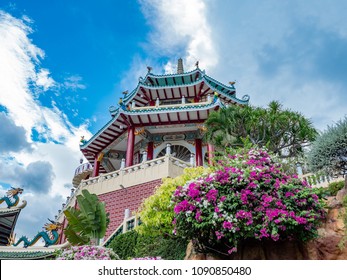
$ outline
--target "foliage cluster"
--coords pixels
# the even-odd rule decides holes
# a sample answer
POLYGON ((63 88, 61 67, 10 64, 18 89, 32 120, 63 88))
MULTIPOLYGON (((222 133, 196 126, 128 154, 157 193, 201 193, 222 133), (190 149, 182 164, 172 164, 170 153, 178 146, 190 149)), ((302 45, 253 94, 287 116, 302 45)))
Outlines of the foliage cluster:
POLYGON ((108 247, 112 248, 114 252, 116 252, 120 259, 145 258, 148 256, 159 256, 165 259, 172 260, 178 260, 184 258, 187 245, 188 242, 180 238, 175 237, 165 238, 159 235, 155 236, 148 236, 142 235, 135 231, 131 231, 118 236, 110 243, 108 247))
POLYGON ((59 260, 116 260, 120 258, 114 253, 115 252, 111 249, 100 246, 96 246, 86 245, 84 246, 72 246, 68 248, 62 250, 58 250, 56 253, 56 259, 59 260))
POLYGON ((344 186, 344 181, 337 181, 339 182, 334 182, 330 183, 328 187, 329 195, 334 196, 336 196, 338 191, 340 191, 344 186))
POLYGON ((208 170, 200 166, 195 168, 185 168, 183 174, 175 178, 164 178, 162 183, 156 190, 154 194, 146 199, 142 205, 139 211, 139 215, 141 218, 142 224, 137 229, 141 234, 146 235, 168 235, 172 234, 173 228, 172 222, 173 218, 173 207, 170 203, 173 193, 178 186, 183 185, 188 181, 196 178, 200 176, 208 170))
POLYGON ((206 140, 223 149, 227 146, 232 147, 243 147, 244 139, 248 138, 252 144, 262 147, 267 147, 268 150, 284 158, 296 157, 303 154, 303 146, 307 145, 316 138, 317 132, 310 121, 300 113, 282 109, 282 105, 276 101, 272 101, 266 108, 247 106, 233 106, 211 113, 209 117, 205 123, 207 127, 206 140))
POLYGON ((333 182, 328 185, 328 187, 323 187, 315 188, 313 189, 316 194, 317 194, 319 198, 325 198, 328 196, 336 196, 338 191, 342 189, 344 186, 344 181, 339 181, 337 182, 333 182))
POLYGON ((76 199, 78 204, 78 210, 72 207, 68 207, 64 212, 65 215, 68 221, 68 224, 64 231, 65 234, 70 244, 75 245, 82 245, 91 243, 91 241, 97 243, 94 245, 98 245, 100 239, 105 235, 109 220, 108 214, 105 209, 105 204, 99 201, 97 195, 89 193, 89 190, 82 190, 82 194, 77 195, 76 199))
POLYGON ((308 155, 308 159, 310 166, 313 171, 323 170, 328 173, 331 174, 347 172, 347 116, 342 120, 341 120, 334 125, 327 128, 327 130, 317 137, 317 139, 312 143, 312 147, 308 155))
POLYGON ((198 250, 209 251, 209 248, 230 254, 237 251, 239 243, 247 239, 253 239, 262 240, 271 239, 275 241, 286 239, 295 239, 301 241, 306 241, 317 236, 317 228, 325 216, 325 212, 317 196, 305 181, 300 181, 295 175, 291 176, 284 174, 280 164, 270 157, 266 151, 261 149, 250 149, 226 157, 218 162, 216 169, 213 173, 191 181, 177 188, 173 198, 175 217, 173 221, 177 235, 193 241, 198 250))

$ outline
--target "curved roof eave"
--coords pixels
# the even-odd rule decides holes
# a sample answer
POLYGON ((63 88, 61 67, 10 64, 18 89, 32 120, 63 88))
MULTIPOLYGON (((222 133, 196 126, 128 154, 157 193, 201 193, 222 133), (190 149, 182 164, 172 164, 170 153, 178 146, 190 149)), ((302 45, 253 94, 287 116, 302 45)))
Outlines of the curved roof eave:
MULTIPOLYGON (((218 98, 212 102, 208 104, 198 105, 188 105, 181 107, 177 107, 168 109, 167 107, 159 108, 153 108, 141 110, 125 110, 120 107, 114 110, 114 114, 112 118, 95 134, 84 144, 80 145, 80 150, 87 149, 90 144, 96 139, 115 122, 122 113, 126 115, 144 115, 150 113, 165 113, 185 111, 202 110, 211 109, 217 107, 225 108, 226 107, 222 101, 218 98)), ((198 104, 200 103, 195 103, 198 104)))
MULTIPOLYGON (((245 96, 241 99, 235 97, 235 88, 233 87, 228 87, 221 83, 206 75, 203 75, 202 77, 192 83, 186 84, 184 85, 187 86, 193 86, 198 84, 202 81, 206 82, 212 89, 216 91, 220 94, 238 103, 243 104, 247 104, 249 100, 249 96, 245 96), (212 83, 212 82, 221 86, 222 87, 227 88, 225 89, 234 91, 233 94, 230 94, 222 91, 216 88, 212 83)), ((130 101, 134 98, 140 86, 146 89, 160 89, 168 87, 166 86, 152 86, 139 82, 136 88, 130 93, 128 97, 123 100, 124 104, 128 105, 130 101)), ((177 85, 173 86, 170 87, 174 88, 177 88, 183 86, 181 85, 177 85)))

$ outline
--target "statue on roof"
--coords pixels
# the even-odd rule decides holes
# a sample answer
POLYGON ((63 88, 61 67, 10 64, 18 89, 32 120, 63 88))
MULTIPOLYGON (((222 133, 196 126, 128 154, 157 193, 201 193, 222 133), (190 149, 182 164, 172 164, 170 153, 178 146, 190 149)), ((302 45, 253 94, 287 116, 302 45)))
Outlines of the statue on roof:
POLYGON ((84 136, 81 136, 80 143, 80 145, 84 145, 87 141, 85 140, 84 136))
POLYGON ((46 247, 57 244, 59 237, 58 229, 62 228, 62 224, 48 219, 50 223, 46 223, 43 228, 46 230, 42 231, 37 234, 36 235, 32 240, 29 240, 26 236, 22 236, 15 244, 15 237, 11 237, 9 240, 10 244, 8 245, 18 246, 22 241, 24 244, 24 248, 26 248, 35 244, 42 238, 45 243, 44 247, 46 247))
POLYGON ((7 208, 14 207, 18 205, 20 199, 19 198, 18 196, 20 193, 21 195, 24 190, 21 188, 13 188, 12 186, 10 190, 6 192, 6 195, 1 198, 0 199, 0 203, 1 205, 4 201, 7 205, 7 208), (12 200, 13 198, 14 200, 14 201, 12 200))

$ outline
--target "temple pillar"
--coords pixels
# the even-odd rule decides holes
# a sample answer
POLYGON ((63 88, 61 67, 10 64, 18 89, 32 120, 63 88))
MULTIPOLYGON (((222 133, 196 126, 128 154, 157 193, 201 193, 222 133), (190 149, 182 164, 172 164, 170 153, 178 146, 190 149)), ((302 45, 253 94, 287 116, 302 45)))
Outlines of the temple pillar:
POLYGON ((147 147, 147 158, 148 160, 152 160, 153 159, 154 149, 154 143, 152 142, 148 142, 147 147))
POLYGON ((208 157, 208 162, 211 166, 212 164, 212 159, 214 155, 214 146, 212 144, 208 143, 207 147, 208 157))
POLYGON ((202 149, 202 140, 200 139, 195 139, 195 145, 196 153, 195 151, 196 159, 196 166, 203 166, 202 149))
POLYGON ((96 177, 99 176, 100 163, 102 159, 103 155, 101 152, 100 154, 96 154, 95 156, 94 165, 92 177, 96 177))
POLYGON ((127 143, 126 160, 126 167, 132 166, 133 164, 134 149, 135 135, 135 127, 131 126, 132 127, 128 127, 128 136, 127 143))

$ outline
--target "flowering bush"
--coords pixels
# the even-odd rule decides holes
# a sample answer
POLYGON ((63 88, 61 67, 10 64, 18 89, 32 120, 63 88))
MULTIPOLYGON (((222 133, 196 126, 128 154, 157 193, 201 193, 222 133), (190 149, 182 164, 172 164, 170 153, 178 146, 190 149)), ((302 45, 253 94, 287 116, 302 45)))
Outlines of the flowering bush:
POLYGON ((83 246, 73 246, 66 249, 60 250, 57 252, 57 256, 56 259, 59 260, 112 260, 119 259, 119 258, 114 252, 112 249, 103 247, 101 246, 96 246, 87 245, 83 246))
POLYGON ((164 260, 159 256, 155 257, 144 257, 134 258, 131 260, 164 260))
POLYGON ((173 222, 175 226, 174 232, 194 241, 198 248, 205 250, 209 249, 222 251, 229 254, 236 252, 240 242, 247 239, 270 240, 276 241, 286 239, 305 241, 316 237, 318 227, 325 215, 323 207, 320 203, 318 197, 307 183, 298 179, 296 175, 290 176, 283 173, 281 165, 271 158, 265 150, 257 149, 251 149, 234 155, 230 155, 224 159, 219 161, 214 173, 190 182, 176 189, 173 198, 175 216, 173 222))

